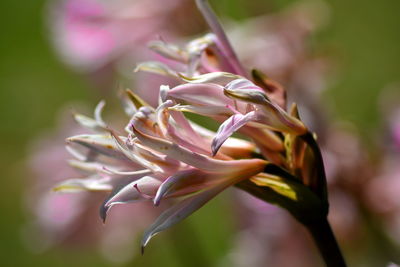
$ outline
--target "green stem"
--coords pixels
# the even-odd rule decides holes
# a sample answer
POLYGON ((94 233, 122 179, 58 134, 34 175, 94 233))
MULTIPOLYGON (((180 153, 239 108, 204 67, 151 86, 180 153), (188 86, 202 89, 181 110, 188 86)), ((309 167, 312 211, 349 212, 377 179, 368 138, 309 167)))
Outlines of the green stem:
POLYGON ((311 223, 305 224, 304 225, 309 231, 325 262, 327 267, 345 267, 347 266, 344 259, 337 242, 328 220, 325 218, 319 221, 315 221, 311 223))
MULTIPOLYGON (((308 229, 325 262, 327 267, 346 267, 346 264, 340 250, 331 228, 327 220, 328 206, 321 202, 321 205, 312 206, 304 205, 305 203, 294 201, 276 192, 270 188, 258 186, 248 180, 245 180, 235 185, 239 188, 266 202, 280 206, 290 212, 294 218, 308 229)), ((276 174, 281 171, 277 171, 273 168, 269 168, 268 171, 271 171, 276 174)))

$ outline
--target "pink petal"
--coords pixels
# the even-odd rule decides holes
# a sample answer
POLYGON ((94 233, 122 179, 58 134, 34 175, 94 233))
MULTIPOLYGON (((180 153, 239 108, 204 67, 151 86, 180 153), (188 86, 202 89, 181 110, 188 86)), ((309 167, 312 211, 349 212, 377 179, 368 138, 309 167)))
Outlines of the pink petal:
POLYGON ((172 195, 176 196, 184 194, 190 194, 209 187, 216 184, 221 182, 219 178, 224 178, 224 176, 219 176, 215 174, 210 174, 200 170, 196 169, 189 169, 178 172, 171 176, 166 179, 160 186, 154 199, 154 205, 158 206, 162 198, 168 195, 172 195))
POLYGON ((138 139, 145 145, 153 149, 169 156, 172 158, 179 160, 191 166, 207 171, 218 173, 229 172, 233 172, 237 171, 241 169, 248 163, 252 163, 254 160, 235 160, 229 161, 219 160, 213 159, 198 153, 193 152, 188 149, 183 147, 178 144, 171 142, 167 140, 147 135, 135 129, 133 125, 133 130, 138 139))
POLYGON ((80 178, 70 179, 64 181, 57 185, 53 188, 53 191, 60 192, 71 192, 94 191, 110 191, 112 190, 112 186, 110 182, 110 177, 90 177, 81 179, 80 178))
POLYGON ((78 144, 89 149, 89 152, 96 154, 101 154, 113 158, 125 160, 129 159, 118 149, 113 140, 110 136, 106 135, 78 135, 68 138, 67 137, 67 142, 78 144))
POLYGON ((234 106, 234 101, 224 95, 223 89, 221 86, 214 84, 184 84, 175 87, 168 91, 168 96, 178 101, 178 102, 182 101, 186 102, 190 104, 198 105, 211 106, 224 106, 228 105, 230 106, 234 106))
POLYGON ((207 203, 210 200, 223 190, 231 184, 229 183, 223 183, 216 186, 211 189, 207 190, 196 195, 185 199, 162 213, 157 219, 150 227, 145 233, 142 242, 142 251, 148 243, 153 236, 166 229, 174 225, 187 217, 207 203))
POLYGON ((240 114, 236 114, 232 116, 223 123, 220 126, 215 137, 214 138, 211 145, 212 153, 214 156, 218 151, 219 149, 222 145, 232 134, 243 126, 248 122, 255 119, 255 112, 253 111, 248 113, 244 115, 240 114))
POLYGON ((307 129, 303 123, 295 117, 291 116, 284 110, 276 104, 271 102, 262 90, 258 89, 233 89, 225 88, 224 91, 225 95, 229 96, 229 97, 256 105, 259 109, 258 116, 259 114, 258 122, 274 130, 292 133, 300 135, 306 133, 307 129))
POLYGON ((147 200, 155 195, 159 186, 160 186, 161 182, 157 179, 151 176, 144 176, 138 180, 134 181, 123 187, 110 196, 108 200, 100 207, 100 216, 104 222, 109 211, 114 205, 130 203, 147 200))

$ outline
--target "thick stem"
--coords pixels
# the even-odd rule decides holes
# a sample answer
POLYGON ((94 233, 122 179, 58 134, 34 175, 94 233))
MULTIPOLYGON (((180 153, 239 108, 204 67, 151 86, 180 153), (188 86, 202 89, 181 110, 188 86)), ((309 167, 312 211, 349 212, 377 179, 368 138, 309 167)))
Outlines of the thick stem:
POLYGON ((315 221, 311 223, 305 224, 305 226, 311 234, 325 262, 327 267, 345 267, 347 266, 344 259, 337 242, 333 232, 327 219, 325 218, 318 221, 315 221))
POLYGON ((196 0, 197 7, 204 17, 207 23, 211 29, 216 35, 218 40, 217 46, 221 46, 221 51, 228 62, 236 73, 242 76, 247 77, 246 73, 241 64, 224 31, 221 24, 219 22, 217 17, 210 6, 207 0, 196 0))
MULTIPOLYGON (((246 179, 235 186, 268 203, 277 205, 287 210, 294 218, 308 229, 312 236, 325 262, 327 267, 346 267, 346 264, 340 250, 331 228, 327 220, 328 206, 326 206, 321 202, 321 206, 315 205, 311 207, 306 205, 308 203, 299 203, 290 199, 271 189, 272 188, 258 186, 246 179)), ((272 165, 265 171, 278 175, 282 175, 282 171, 272 165)))

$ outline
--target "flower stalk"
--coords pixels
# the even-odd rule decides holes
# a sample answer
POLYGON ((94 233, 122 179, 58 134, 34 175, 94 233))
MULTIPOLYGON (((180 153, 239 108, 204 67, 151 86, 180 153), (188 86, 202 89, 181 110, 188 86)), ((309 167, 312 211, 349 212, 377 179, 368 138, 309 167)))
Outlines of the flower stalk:
POLYGON ((319 250, 322 257, 325 262, 327 267, 345 267, 347 266, 336 239, 331 227, 326 217, 324 217, 317 221, 315 221, 305 224, 303 224, 307 229, 311 235, 315 243, 319 250))

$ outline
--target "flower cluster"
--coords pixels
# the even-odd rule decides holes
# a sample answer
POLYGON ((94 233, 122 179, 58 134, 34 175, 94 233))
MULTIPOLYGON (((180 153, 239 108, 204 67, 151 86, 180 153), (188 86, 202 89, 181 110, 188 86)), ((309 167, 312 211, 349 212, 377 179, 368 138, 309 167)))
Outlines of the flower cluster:
POLYGON ((104 222, 111 208, 116 205, 141 201, 152 201, 156 207, 165 199, 179 198, 178 202, 163 212, 145 233, 142 242, 143 248, 153 236, 187 217, 229 186, 240 184, 242 189, 259 196, 260 189, 265 200, 283 206, 301 221, 313 220, 314 216, 325 216, 327 211, 326 183, 321 156, 314 137, 300 119, 295 103, 287 111, 286 94, 282 87, 258 70, 252 70, 250 75, 240 63, 225 34, 206 2, 198 0, 197 4, 214 33, 193 40, 184 47, 180 47, 160 41, 151 43, 150 48, 162 56, 162 62, 145 62, 138 65, 137 71, 148 71, 174 78, 181 84, 172 88, 164 84, 160 87, 158 108, 154 108, 128 89, 123 96, 124 109, 130 119, 122 134, 109 127, 102 118, 103 102, 98 105, 93 119, 76 113, 75 119, 83 126, 91 130, 93 134, 69 137, 67 148, 75 158, 70 164, 84 173, 87 177, 67 180, 56 186, 54 190, 67 192, 84 190, 110 192, 100 209, 100 215, 104 222), (221 123, 218 130, 213 132, 188 119, 184 113, 194 113, 221 123), (236 131, 247 138, 242 139, 231 137, 236 131))

